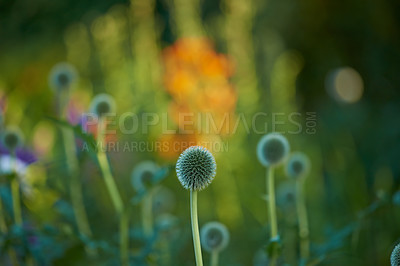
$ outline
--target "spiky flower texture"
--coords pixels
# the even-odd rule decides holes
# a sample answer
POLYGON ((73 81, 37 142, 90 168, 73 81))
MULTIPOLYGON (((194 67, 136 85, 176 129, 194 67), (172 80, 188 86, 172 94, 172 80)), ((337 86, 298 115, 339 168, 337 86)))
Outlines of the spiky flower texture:
POLYGON ((276 166, 282 163, 288 155, 290 150, 290 146, 286 138, 282 135, 278 133, 270 133, 262 137, 257 146, 257 154, 258 158, 262 165, 268 167, 272 166, 276 166))
POLYGON ((390 260, 391 260, 391 266, 400 266, 400 243, 396 245, 392 252, 390 260))
POLYGON ((212 154, 205 148, 201 146, 193 146, 186 149, 180 156, 177 162, 176 166, 176 170, 178 178, 184 188, 194 191, 199 191, 207 187, 211 183, 214 178, 216 174, 216 163, 214 158, 212 154))

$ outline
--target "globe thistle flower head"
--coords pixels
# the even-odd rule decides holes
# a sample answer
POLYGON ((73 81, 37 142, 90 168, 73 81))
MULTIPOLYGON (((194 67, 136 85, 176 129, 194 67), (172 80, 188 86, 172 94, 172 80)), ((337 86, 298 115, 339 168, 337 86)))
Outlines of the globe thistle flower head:
POLYGON ((70 64, 65 62, 63 62, 56 64, 51 70, 49 76, 49 85, 52 89, 57 90, 62 90, 70 88, 76 81, 78 76, 77 72, 74 66, 70 64))
POLYGON ((392 266, 400 266, 400 243, 396 245, 391 254, 391 259, 390 257, 391 265, 392 266))
POLYGON ((99 117, 101 117, 107 114, 114 113, 115 113, 116 109, 116 104, 114 98, 110 95, 105 93, 101 93, 101 94, 96 95, 93 99, 90 106, 90 111, 95 114, 99 117))
POLYGON ((261 138, 257 146, 257 156, 261 164, 267 167, 276 166, 282 163, 286 158, 290 151, 290 147, 289 143, 286 138, 282 135, 278 133, 269 133, 261 138))
POLYGON ((309 160, 308 156, 300 152, 295 152, 290 156, 286 165, 286 173, 289 177, 297 179, 297 178, 301 178, 307 176, 310 170, 311 166, 310 160, 309 160))
POLYGON ((229 242, 230 237, 229 232, 226 227, 226 226, 218 222, 209 222, 202 227, 200 233, 200 238, 202 247, 207 251, 210 252, 214 251, 219 252, 226 248, 229 242))
POLYGON ((1 139, 2 143, 10 152, 14 152, 15 150, 23 145, 23 135, 20 129, 16 127, 10 127, 6 129, 2 132, 1 139))
POLYGON ((131 181, 132 185, 137 192, 145 190, 153 184, 154 178, 155 175, 159 168, 154 162, 150 161, 143 161, 135 167, 132 173, 131 177, 131 181))
POLYGON ((197 191, 201 190, 205 188, 211 183, 214 178, 216 174, 216 163, 214 158, 212 154, 205 148, 201 146, 191 146, 182 153, 178 159, 176 166, 176 170, 178 178, 184 188, 192 190, 197 191))

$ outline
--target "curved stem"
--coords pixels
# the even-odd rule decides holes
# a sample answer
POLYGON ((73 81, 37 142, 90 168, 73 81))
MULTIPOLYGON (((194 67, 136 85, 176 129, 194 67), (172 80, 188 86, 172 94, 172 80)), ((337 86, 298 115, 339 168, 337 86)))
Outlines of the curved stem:
POLYGON ((304 196, 303 191, 303 180, 301 179, 296 182, 296 195, 297 199, 296 200, 296 204, 298 216, 299 227, 300 249, 300 253, 302 260, 306 260, 309 256, 309 237, 308 220, 307 213, 304 196))
POLYGON ((120 216, 124 209, 122 200, 115 182, 112 175, 111 171, 106 154, 102 151, 97 152, 97 157, 103 176, 104 180, 110 196, 115 209, 118 215, 120 216))
POLYGON ((192 191, 191 189, 190 193, 190 197, 191 217, 192 233, 193 237, 194 249, 196 261, 196 265, 199 266, 203 266, 201 249, 198 223, 197 204, 197 191, 192 191))
POLYGON ((99 147, 97 152, 97 156, 98 162, 104 178, 105 182, 116 212, 120 215, 122 214, 124 207, 123 202, 112 174, 105 150, 105 146, 103 150, 103 145, 105 145, 104 140, 104 120, 99 118, 98 125, 98 141, 99 147))
POLYGON ((65 150, 68 169, 70 176, 70 190, 71 200, 73 207, 76 221, 79 233, 87 237, 92 237, 92 232, 88 220, 86 211, 84 205, 82 191, 82 186, 81 182, 79 178, 78 162, 76 156, 76 149, 74 136, 72 130, 67 128, 62 128, 62 134, 64 142, 64 146, 65 150))
MULTIPOLYGON (((274 241, 278 240, 278 232, 277 221, 276 208, 275 197, 274 172, 274 168, 270 166, 267 170, 267 179, 268 203, 269 214, 270 224, 270 241, 274 241)), ((276 263, 276 252, 275 247, 272 252, 273 252, 271 258, 271 265, 275 265, 276 263)))
POLYGON ((218 266, 219 254, 219 252, 217 251, 212 251, 211 254, 211 260, 210 265, 213 266, 218 266))
POLYGON ((129 218, 120 194, 112 174, 105 150, 102 146, 103 146, 104 136, 104 124, 105 124, 103 119, 99 119, 98 123, 98 136, 99 148, 97 152, 97 157, 98 161, 105 183, 114 206, 116 212, 119 217, 120 221, 119 225, 120 241, 120 254, 121 264, 125 266, 129 265, 129 218))

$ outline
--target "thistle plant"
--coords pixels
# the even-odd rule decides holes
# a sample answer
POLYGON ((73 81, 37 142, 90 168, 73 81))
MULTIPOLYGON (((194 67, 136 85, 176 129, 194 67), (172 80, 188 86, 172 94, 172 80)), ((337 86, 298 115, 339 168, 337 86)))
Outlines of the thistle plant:
POLYGON ((116 108, 115 102, 112 96, 105 94, 98 94, 93 99, 91 103, 90 109, 93 114, 98 117, 97 140, 100 147, 97 151, 97 159, 109 194, 120 221, 119 227, 120 239, 120 257, 122 265, 129 265, 129 257, 128 253, 129 239, 128 235, 129 227, 129 222, 127 213, 122 199, 112 174, 111 169, 106 153, 105 149, 101 148, 105 143, 104 134, 106 127, 105 115, 114 113, 116 108))
POLYGON ((77 79, 77 72, 74 66, 66 62, 60 62, 53 66, 50 72, 48 80, 49 82, 49 86, 54 90, 60 90, 69 89, 77 79))
POLYGON ((12 160, 14 172, 15 176, 12 178, 11 183, 12 202, 15 222, 17 225, 22 226, 22 215, 20 197, 20 191, 16 161, 16 150, 23 145, 23 135, 19 128, 15 127, 7 127, 3 132, 1 136, 1 141, 4 146, 10 153, 12 160))
POLYGON ((391 264, 391 266, 400 266, 400 244, 397 244, 394 248, 391 254, 390 260, 391 264))
POLYGON ((211 253, 211 259, 210 266, 218 266, 218 260, 219 254, 222 250, 226 248, 229 242, 230 235, 228 230, 227 230, 226 226, 218 222, 209 222, 202 227, 200 232, 201 238, 201 243, 203 248, 207 251, 211 253))
POLYGON ((62 116, 69 98, 69 94, 70 90, 69 90, 76 82, 78 78, 77 72, 74 66, 66 62, 60 62, 53 66, 49 74, 48 79, 49 87, 55 91, 58 103, 59 109, 59 115, 62 116))
MULTIPOLYGON (((281 165, 285 160, 289 153, 290 149, 289 144, 287 140, 283 135, 276 133, 269 133, 261 138, 257 146, 257 157, 261 164, 267 168, 266 178, 267 188, 269 217, 270 221, 270 242, 273 244, 279 242, 279 238, 277 222, 276 208, 275 197, 274 172, 275 168, 281 165)), ((271 255, 271 265, 276 265, 276 249, 273 245, 273 249, 271 255)))
POLYGON ((150 161, 144 161, 137 165, 134 169, 132 173, 131 180, 133 186, 138 193, 144 193, 143 199, 141 203, 142 215, 142 223, 144 235, 148 237, 153 234, 153 217, 152 213, 153 197, 153 190, 151 186, 154 182, 154 177, 157 172, 159 168, 154 162, 150 161))
POLYGON ((300 250, 300 254, 302 262, 305 263, 309 256, 309 230, 307 212, 303 190, 304 184, 305 179, 308 174, 310 170, 310 161, 308 157, 304 154, 300 152, 295 152, 290 156, 288 161, 286 165, 286 172, 288 177, 292 178, 296 180, 296 204, 299 226, 300 250))
POLYGON ((180 156, 177 162, 176 167, 177 177, 184 188, 190 190, 191 223, 196 263, 197 266, 203 266, 200 242, 199 229, 198 224, 197 201, 197 192, 207 187, 213 180, 216 174, 216 163, 213 156, 206 148, 199 146, 193 146, 186 149, 180 156))
MULTIPOLYGON (((67 169, 70 177, 69 183, 70 195, 78 231, 83 238, 92 238, 92 233, 83 201, 82 184, 79 178, 79 163, 76 155, 77 153, 74 133, 72 129, 65 127, 61 127, 61 133, 65 152, 67 169)), ((49 77, 49 85, 56 93, 59 103, 59 119, 66 120, 66 109, 69 98, 70 89, 76 81, 78 77, 77 71, 74 66, 68 63, 63 62, 55 65, 50 72, 49 77)), ((86 246, 86 250, 89 255, 95 255, 96 251, 86 246)))

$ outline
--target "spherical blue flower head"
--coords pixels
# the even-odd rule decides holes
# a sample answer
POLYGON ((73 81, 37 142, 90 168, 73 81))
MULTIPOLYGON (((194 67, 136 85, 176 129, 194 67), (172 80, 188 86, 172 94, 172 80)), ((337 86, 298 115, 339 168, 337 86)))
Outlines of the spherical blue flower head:
POLYGON ((193 146, 186 149, 180 156, 177 162, 176 166, 176 170, 178 178, 184 188, 196 191, 201 190, 207 187, 212 181, 216 174, 216 164, 215 160, 213 156, 206 148, 199 146, 193 146))
POLYGON ((2 145, 12 152, 23 145, 23 135, 20 129, 16 127, 9 127, 5 129, 1 135, 1 139, 2 145))
POLYGON ((74 66, 70 64, 65 62, 63 62, 56 64, 51 70, 49 76, 49 85, 52 89, 57 90, 69 89, 77 80, 78 75, 76 70, 74 66))
POLYGON ((308 156, 303 153, 299 152, 296 152, 291 154, 286 165, 286 175, 292 178, 300 178, 304 177, 308 175, 311 167, 311 164, 309 159, 308 156))
POLYGON ((278 133, 269 133, 261 138, 257 146, 257 155, 259 160, 261 164, 267 167, 272 166, 276 166, 280 164, 285 160, 288 155, 290 151, 290 147, 289 143, 286 138, 282 135, 278 133))
POLYGON ((90 111, 95 114, 99 117, 101 117, 107 114, 110 114, 115 113, 116 109, 116 104, 114 98, 110 95, 105 93, 101 93, 101 94, 96 95, 93 99, 90 105, 90 111))
POLYGON ((400 244, 397 244, 393 250, 391 256, 390 261, 391 259, 391 266, 400 266, 400 244))
POLYGON ((229 232, 225 225, 222 224, 218 222, 209 222, 202 227, 200 233, 200 238, 202 247, 207 251, 210 252, 214 251, 219 252, 226 248, 229 242, 230 237, 229 232))
POLYGON ((145 190, 153 184, 154 178, 155 175, 159 168, 154 162, 150 161, 145 161, 140 163, 134 168, 134 169, 131 176, 131 181, 132 185, 137 192, 145 190))

